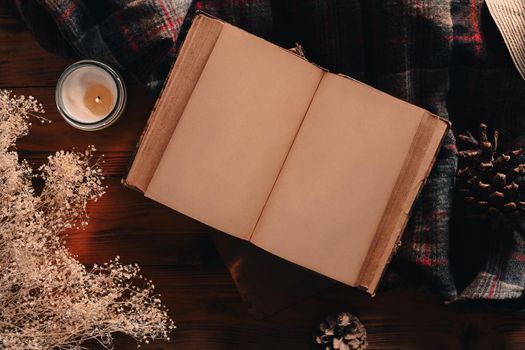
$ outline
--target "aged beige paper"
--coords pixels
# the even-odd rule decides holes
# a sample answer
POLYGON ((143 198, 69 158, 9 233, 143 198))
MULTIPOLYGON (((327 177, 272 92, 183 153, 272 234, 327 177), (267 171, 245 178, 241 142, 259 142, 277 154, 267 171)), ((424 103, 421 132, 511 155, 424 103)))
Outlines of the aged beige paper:
POLYGON ((254 228, 324 71, 287 51, 229 25, 224 26, 201 76, 145 193, 146 196, 209 225, 238 237, 248 239, 254 228))
POLYGON ((371 244, 422 117, 426 111, 373 89, 365 85, 334 74, 326 74, 323 78, 252 238, 254 244, 286 259, 340 281, 354 285, 371 244))

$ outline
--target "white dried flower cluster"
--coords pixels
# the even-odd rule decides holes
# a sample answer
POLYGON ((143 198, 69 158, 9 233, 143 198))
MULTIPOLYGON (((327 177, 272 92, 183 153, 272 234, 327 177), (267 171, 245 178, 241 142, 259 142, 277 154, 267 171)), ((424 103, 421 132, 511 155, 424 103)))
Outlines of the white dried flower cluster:
POLYGON ((32 97, 14 96, 8 91, 0 90, 0 349, 22 349, 26 350, 55 349, 85 349, 85 340, 96 340, 108 349, 114 348, 112 334, 118 332, 133 336, 139 343, 157 339, 167 339, 174 326, 154 289, 153 283, 142 276, 138 265, 122 265, 118 258, 108 263, 88 269, 83 265, 68 251, 60 234, 64 229, 87 225, 86 205, 91 200, 97 200, 103 193, 101 168, 93 158, 94 147, 90 147, 86 152, 57 152, 35 173, 26 161, 20 161, 14 148, 16 140, 28 133, 30 127, 29 118, 34 117, 45 123, 42 106, 32 97), (35 191, 33 184, 35 178, 42 178, 46 182, 41 192, 35 191))

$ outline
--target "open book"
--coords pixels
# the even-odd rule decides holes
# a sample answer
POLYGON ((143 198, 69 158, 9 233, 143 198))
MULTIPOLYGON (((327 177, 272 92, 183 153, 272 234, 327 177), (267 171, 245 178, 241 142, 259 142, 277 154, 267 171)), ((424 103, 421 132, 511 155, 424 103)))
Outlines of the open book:
POLYGON ((360 287, 373 294, 402 233, 411 207, 429 172, 442 139, 448 127, 448 123, 420 108, 390 96, 352 79, 327 72, 298 56, 224 22, 199 14, 194 21, 145 130, 125 184, 142 192, 149 198, 236 237, 246 240, 280 257, 347 284, 360 287))

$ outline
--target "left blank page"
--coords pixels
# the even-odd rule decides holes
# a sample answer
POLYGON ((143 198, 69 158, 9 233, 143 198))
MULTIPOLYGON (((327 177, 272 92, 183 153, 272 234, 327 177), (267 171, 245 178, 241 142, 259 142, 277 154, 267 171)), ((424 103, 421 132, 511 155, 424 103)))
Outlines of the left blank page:
POLYGON ((323 71, 285 50, 232 26, 225 24, 199 80, 145 193, 148 197, 220 230, 240 238, 249 239, 273 186, 322 76, 323 71))

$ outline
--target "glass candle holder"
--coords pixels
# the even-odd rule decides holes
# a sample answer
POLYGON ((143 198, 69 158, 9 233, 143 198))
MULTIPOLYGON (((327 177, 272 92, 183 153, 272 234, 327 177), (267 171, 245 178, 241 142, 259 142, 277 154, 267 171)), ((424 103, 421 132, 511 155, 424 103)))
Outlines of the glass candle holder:
POLYGON ((107 127, 114 123, 123 113, 126 104, 127 94, 125 85, 122 77, 115 69, 101 62, 93 60, 83 60, 70 65, 61 75, 56 85, 55 97, 58 110, 67 123, 78 129, 89 131, 99 130, 107 127))

